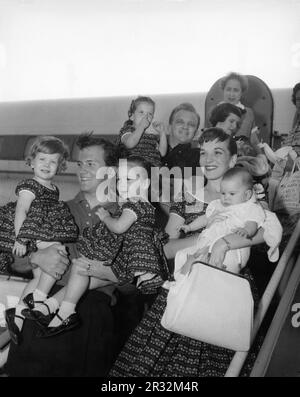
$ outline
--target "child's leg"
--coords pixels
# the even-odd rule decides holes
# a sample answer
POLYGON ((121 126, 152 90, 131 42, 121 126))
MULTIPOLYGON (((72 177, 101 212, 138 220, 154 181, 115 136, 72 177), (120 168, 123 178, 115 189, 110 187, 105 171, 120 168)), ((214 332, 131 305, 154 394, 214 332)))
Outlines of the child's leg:
POLYGON ((16 307, 15 312, 16 316, 14 321, 19 329, 21 331, 25 317, 22 314, 23 309, 27 309, 27 305, 24 303, 23 298, 30 293, 32 293, 35 289, 39 281, 40 276, 41 272, 39 268, 33 270, 33 279, 28 282, 24 290, 16 307))
POLYGON ((78 269, 76 265, 73 265, 71 271, 70 277, 66 289, 65 295, 58 312, 49 325, 49 327, 56 327, 60 325, 62 321, 66 319, 75 312, 75 308, 79 300, 84 293, 87 289, 89 284, 90 279, 88 276, 84 276, 78 273, 78 269))
POLYGON ((41 304, 37 305, 34 309, 35 313, 37 311, 43 313, 41 314, 47 315, 56 312, 59 307, 64 299, 65 294, 66 290, 66 287, 63 287, 54 295, 47 299, 41 304))
MULTIPOLYGON (((45 272, 42 271, 38 268, 33 270, 34 276, 34 278, 38 277, 38 282, 35 286, 35 288, 31 289, 31 286, 27 288, 24 292, 25 294, 23 297, 32 292, 33 294, 33 298, 34 302, 42 302, 46 300, 48 294, 55 283, 56 279, 50 275, 45 272)), ((37 245, 38 249, 43 249, 48 247, 56 243, 57 242, 51 242, 37 241, 37 245)), ((32 287, 34 284, 33 282, 32 287)))

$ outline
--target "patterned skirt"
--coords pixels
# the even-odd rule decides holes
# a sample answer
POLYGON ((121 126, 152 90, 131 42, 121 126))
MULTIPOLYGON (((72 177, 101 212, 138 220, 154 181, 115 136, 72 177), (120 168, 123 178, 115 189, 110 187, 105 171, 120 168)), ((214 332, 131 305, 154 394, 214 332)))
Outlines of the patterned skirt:
MULTIPOLYGON (((162 288, 157 298, 129 339, 120 354, 111 370, 109 375, 113 377, 140 377, 144 376, 159 377, 207 377, 224 376, 225 373, 233 357, 234 352, 230 350, 212 345, 187 337, 173 333, 165 329, 160 322, 166 306, 168 291, 162 288)), ((250 353, 244 370, 244 374, 248 374, 251 368, 255 358, 255 353, 250 353)), ((249 280, 252 286, 253 280, 249 273, 245 275, 249 280)), ((254 299, 257 303, 257 296, 254 292, 254 299)))

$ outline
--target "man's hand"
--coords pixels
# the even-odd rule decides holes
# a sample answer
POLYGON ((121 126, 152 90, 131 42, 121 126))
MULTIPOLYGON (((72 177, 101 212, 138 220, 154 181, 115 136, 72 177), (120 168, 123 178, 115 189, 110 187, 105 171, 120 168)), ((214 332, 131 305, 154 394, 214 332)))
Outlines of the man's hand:
POLYGON ((109 216, 110 216, 110 215, 109 211, 106 210, 102 207, 101 207, 96 211, 96 215, 100 218, 99 219, 102 221, 109 216))
POLYGON ((40 267, 43 271, 56 279, 60 279, 65 272, 68 268, 70 262, 68 256, 65 246, 61 244, 57 243, 43 249, 39 249, 39 250, 31 254, 31 258, 30 259, 31 263, 40 267))
POLYGON ((72 260, 72 265, 77 267, 78 274, 85 276, 90 276, 96 278, 100 280, 104 280, 109 281, 109 284, 118 282, 118 280, 112 271, 110 266, 110 263, 102 261, 94 260, 89 259, 81 255, 80 257, 72 260))
POLYGON ((14 244, 12 251, 13 254, 18 256, 19 257, 23 257, 26 253, 27 250, 26 245, 23 244, 16 241, 14 244))
POLYGON ((191 231, 191 229, 189 225, 181 225, 178 230, 180 231, 181 230, 185 233, 187 233, 191 231))

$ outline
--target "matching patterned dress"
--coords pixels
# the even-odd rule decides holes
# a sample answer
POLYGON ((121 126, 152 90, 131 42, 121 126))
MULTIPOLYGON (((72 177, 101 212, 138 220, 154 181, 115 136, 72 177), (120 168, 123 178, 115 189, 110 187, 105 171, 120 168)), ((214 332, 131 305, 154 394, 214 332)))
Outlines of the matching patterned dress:
POLYGON ((77 244, 77 248, 79 252, 90 259, 94 259, 112 262, 111 266, 112 270, 118 279, 120 284, 134 281, 139 289, 145 294, 149 294, 156 293, 161 286, 169 277, 169 272, 158 231, 154 228, 155 218, 155 209, 149 202, 138 200, 134 201, 127 201, 120 208, 120 212, 116 214, 120 216, 123 210, 127 209, 133 212, 136 216, 136 220, 126 232, 122 234, 117 234, 110 231, 103 222, 100 222, 92 228, 85 228, 77 244))
MULTIPOLYGON (((53 184, 53 189, 49 189, 33 179, 27 179, 21 181, 16 188, 17 195, 23 190, 30 191, 35 197, 31 204, 30 208, 17 237, 17 241, 27 245, 29 252, 36 250, 36 241, 52 241, 64 243, 69 242, 76 241, 78 234, 77 227, 68 207, 64 202, 59 200, 59 189, 53 184)), ((15 241, 15 230, 14 225, 16 202, 10 202, 0 208, 0 250, 3 252, 11 252, 15 241)))

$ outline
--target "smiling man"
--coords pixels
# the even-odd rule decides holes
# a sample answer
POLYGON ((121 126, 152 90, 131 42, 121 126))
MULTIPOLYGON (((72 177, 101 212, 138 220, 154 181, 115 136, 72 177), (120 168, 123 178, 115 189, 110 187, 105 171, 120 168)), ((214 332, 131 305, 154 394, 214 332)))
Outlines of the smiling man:
POLYGON ((174 167, 180 167, 183 175, 183 171, 184 167, 192 167, 194 169, 199 166, 199 147, 193 147, 192 142, 195 135, 199 127, 200 121, 200 117, 191 103, 182 103, 173 109, 169 118, 169 131, 168 150, 166 155, 163 160, 164 165, 170 169, 174 167))
MULTIPOLYGON (((31 376, 80 376, 105 376, 109 369, 116 354, 140 319, 143 307, 139 303, 135 288, 127 289, 127 296, 121 290, 117 292, 119 298, 113 307, 112 300, 115 286, 109 285, 100 289, 87 292, 78 305, 78 313, 82 320, 82 326, 69 332, 49 339, 36 338, 38 327, 35 321, 26 321, 22 332, 23 342, 18 346, 12 344, 10 350, 6 369, 9 375, 26 377, 31 376)), ((78 138, 77 145, 79 149, 77 157, 78 168, 77 172, 80 190, 73 200, 67 202, 80 232, 86 227, 91 227, 100 221, 95 211, 101 206, 113 213, 116 208, 117 203, 99 202, 96 195, 101 179, 97 179, 97 171, 102 167, 115 165, 117 160, 115 145, 105 139, 87 133, 78 138)), ((31 255, 31 262, 47 271, 62 274, 68 266, 69 258, 62 252, 62 248, 52 246, 46 249, 37 251, 31 255)), ((60 290, 46 301, 50 309, 55 310, 61 299, 60 290)), ((90 261, 89 270, 91 276, 97 277, 97 261, 90 261)), ((70 257, 77 257, 76 245, 69 245, 70 257)), ((47 309, 43 314, 48 315, 47 309)))

